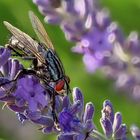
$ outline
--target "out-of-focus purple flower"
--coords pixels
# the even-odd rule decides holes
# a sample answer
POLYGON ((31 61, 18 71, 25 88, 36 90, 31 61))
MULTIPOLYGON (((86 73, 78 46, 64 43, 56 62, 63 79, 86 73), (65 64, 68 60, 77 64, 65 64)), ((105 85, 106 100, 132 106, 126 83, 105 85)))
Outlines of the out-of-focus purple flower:
POLYGON ((140 130, 136 125, 132 125, 130 129, 131 132, 133 137, 136 139, 134 140, 140 140, 140 130))
POLYGON ((79 1, 74 0, 68 1, 69 0, 62 1, 64 0, 55 1, 57 0, 33 0, 45 17, 45 19, 48 23, 59 24, 64 32, 67 39, 76 43, 75 47, 72 48, 72 51, 77 52, 83 55, 83 61, 85 65, 88 72, 94 72, 98 69, 100 69, 107 75, 112 78, 116 81, 116 87, 126 90, 135 100, 140 100, 140 94, 139 90, 140 86, 140 77, 138 76, 140 71, 140 59, 139 55, 140 49, 140 40, 136 32, 131 32, 129 36, 126 38, 123 32, 117 24, 116 22, 112 22, 110 18, 109 13, 107 9, 101 9, 97 0, 77 0, 79 1))
POLYGON ((110 101, 109 100, 105 100, 107 101, 104 101, 102 112, 102 117, 100 121, 104 132, 107 137, 108 138, 112 138, 117 140, 118 139, 122 140, 126 140, 126 134, 127 130, 126 129, 126 125, 124 124, 122 124, 122 117, 120 113, 118 112, 114 114, 113 106, 112 105, 110 101))
POLYGON ((73 0, 69 1, 65 1, 59 0, 60 1, 50 0, 46 0, 48 1, 42 0, 34 0, 33 2, 37 4, 39 9, 45 16, 45 21, 55 24, 61 24, 61 27, 65 32, 66 37, 71 40, 76 41, 80 39, 82 34, 88 30, 93 24, 93 16, 94 6, 93 1, 85 0, 81 0, 77 1, 73 0))

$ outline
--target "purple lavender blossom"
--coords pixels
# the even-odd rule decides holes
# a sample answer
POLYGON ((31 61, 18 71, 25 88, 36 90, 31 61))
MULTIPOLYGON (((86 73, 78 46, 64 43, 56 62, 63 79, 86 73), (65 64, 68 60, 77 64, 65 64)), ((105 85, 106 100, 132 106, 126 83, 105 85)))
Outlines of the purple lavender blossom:
POLYGON ((73 93, 73 97, 74 99, 73 104, 72 104, 68 107, 64 107, 62 111, 59 114, 59 120, 61 131, 61 132, 58 138, 60 140, 65 140, 66 137, 70 137, 73 140, 75 138, 77 140, 79 139, 83 140, 87 138, 88 139, 92 139, 91 135, 90 137, 90 133, 94 128, 95 130, 95 126, 92 121, 94 113, 94 107, 92 103, 87 103, 86 106, 85 111, 84 113, 83 106, 83 96, 81 92, 78 88, 74 88, 73 93))
POLYGON ((33 0, 45 17, 45 21, 52 24, 59 24, 64 32, 67 39, 76 43, 76 44, 72 49, 72 51, 79 53, 83 55, 83 61, 85 65, 88 72, 92 73, 96 71, 97 69, 101 69, 105 75, 114 79, 117 88, 126 90, 133 99, 140 101, 140 91, 139 93, 140 85, 139 69, 140 63, 140 59, 139 55, 140 49, 140 40, 136 32, 131 32, 129 36, 126 39, 122 30, 118 26, 116 22, 112 22, 110 18, 108 10, 99 8, 99 3, 95 0, 83 0, 75 1, 77 0, 66 1, 58 0, 60 1, 50 0, 33 0))
MULTIPOLYGON (((16 83, 16 86, 14 86, 14 90, 11 91, 12 87, 13 87, 14 83, 4 84, 6 85, 1 86, 0 91, 0 101, 4 102, 8 107, 10 109, 16 113, 19 119, 22 123, 26 120, 30 120, 36 123, 41 125, 45 125, 49 127, 53 127, 54 123, 52 117, 51 119, 52 115, 51 113, 49 114, 48 112, 48 116, 43 116, 45 115, 41 112, 45 113, 45 109, 49 106, 50 98, 48 94, 44 89, 36 78, 32 76, 22 76, 24 77, 19 77, 19 78, 16 83)), ((16 75, 23 67, 19 62, 18 60, 11 58, 11 55, 10 50, 4 48, 0 48, 0 55, 2 63, 1 64, 0 68, 1 78, 0 76, 1 81, 0 82, 3 83, 13 80, 16 75)), ((48 111, 49 113, 49 108, 48 111)))
MULTIPOLYGON (((52 105, 51 107, 52 102, 50 97, 49 90, 45 89, 44 88, 36 77, 29 75, 27 76, 20 77, 17 81, 14 91, 8 93, 6 90, 8 86, 11 88, 12 84, 8 84, 1 87, 0 100, 4 102, 9 108, 17 114, 18 118, 22 123, 27 120, 31 121, 36 124, 38 124, 42 127, 40 129, 46 134, 54 132, 58 133, 58 140, 67 140, 65 139, 74 140, 99 140, 97 139, 106 140, 109 138, 124 140, 126 140, 126 125, 122 123, 122 117, 119 112, 114 114, 113 107, 110 101, 106 100, 103 105, 101 124, 105 135, 99 132, 95 125, 93 121, 94 113, 94 107, 91 102, 87 103, 84 110, 84 98, 82 93, 79 88, 74 88, 72 93, 73 103, 68 96, 61 96, 57 95, 55 98, 55 106, 54 110, 58 119, 57 125, 54 121, 52 111, 52 105)), ((0 67, 2 78, 6 78, 8 81, 13 79, 16 74, 23 67, 17 60, 10 58, 8 50, 6 55, 1 54, 1 60, 7 56, 7 62, 0 67)))
MULTIPOLYGON (((126 140, 126 125, 124 124, 122 124, 122 117, 120 113, 118 112, 114 114, 113 107, 110 101, 108 100, 104 101, 102 113, 101 124, 105 134, 105 136, 99 132, 98 131, 92 120, 93 120, 94 114, 94 107, 92 103, 90 102, 86 104, 85 111, 79 110, 82 108, 83 104, 83 99, 82 94, 78 88, 75 88, 73 93, 82 98, 79 100, 74 101, 72 105, 71 103, 71 106, 63 108, 63 109, 59 114, 59 120, 61 131, 60 135, 58 137, 59 140, 64 140, 67 138, 73 140, 85 140, 106 139, 110 138, 115 139, 126 140), (78 117, 78 115, 81 111, 82 112, 81 116, 78 117)), ((73 95, 74 97, 76 96, 74 95, 73 95)))
MULTIPOLYGON (((0 60, 2 61, 0 68, 0 82, 1 84, 9 81, 13 80, 16 75, 21 68, 23 67, 19 62, 18 60, 14 59, 12 59, 10 58, 11 54, 9 49, 0 48, 0 58, 1 56, 0 60)), ((9 94, 8 93, 11 88, 13 84, 11 83, 9 84, 3 85, 0 89, 0 100, 3 101, 7 101, 9 103, 13 102, 14 100, 13 96, 9 94)))
POLYGON ((45 90, 44 92, 43 86, 42 88, 40 84, 39 86, 37 79, 35 79, 31 76, 30 76, 23 78, 19 79, 17 84, 17 88, 14 94, 13 95, 15 96, 16 100, 16 104, 19 106, 25 106, 27 104, 29 108, 29 110, 33 112, 38 110, 38 108, 44 108, 48 103, 47 99, 45 99, 46 95, 45 90))
POLYGON ((113 106, 112 105, 110 101, 109 100, 105 100, 107 101, 104 101, 103 105, 102 114, 102 118, 100 120, 103 130, 107 138, 111 138, 116 139, 126 140, 126 135, 127 131, 126 126, 125 124, 122 124, 122 115, 118 112, 114 114, 113 106))

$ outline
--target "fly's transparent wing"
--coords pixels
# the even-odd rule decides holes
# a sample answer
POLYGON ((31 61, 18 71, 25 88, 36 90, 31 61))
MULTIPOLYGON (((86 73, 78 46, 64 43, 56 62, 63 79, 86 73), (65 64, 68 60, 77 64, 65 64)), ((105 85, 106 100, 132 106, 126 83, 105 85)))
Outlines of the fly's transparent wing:
POLYGON ((37 58, 41 63, 45 63, 45 61, 42 55, 40 54, 39 53, 37 49, 38 47, 38 43, 34 40, 28 35, 20 30, 9 23, 5 21, 4 20, 4 24, 7 28, 18 41, 22 44, 23 44, 23 46, 27 49, 34 55, 36 56, 34 57, 38 57, 37 58))
POLYGON ((54 50, 53 44, 52 43, 43 25, 37 16, 31 11, 30 10, 29 15, 30 19, 35 32, 38 37, 42 43, 43 43, 48 47, 46 48, 50 48, 54 50))

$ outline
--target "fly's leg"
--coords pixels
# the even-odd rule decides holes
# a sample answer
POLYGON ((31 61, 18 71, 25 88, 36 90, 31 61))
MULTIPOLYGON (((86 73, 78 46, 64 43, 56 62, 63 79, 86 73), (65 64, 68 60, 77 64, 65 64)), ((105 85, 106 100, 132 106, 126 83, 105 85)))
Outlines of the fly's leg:
POLYGON ((18 56, 21 57, 22 59, 25 59, 25 60, 34 60, 34 59, 37 59, 34 56, 29 56, 29 54, 26 53, 23 50, 22 53, 18 52, 17 50, 19 50, 12 47, 8 44, 5 46, 14 52, 15 54, 13 54, 12 56, 18 56), (22 54, 23 53, 23 54, 22 54))
POLYGON ((5 83, 1 83, 0 86, 4 86, 4 85, 12 83, 12 82, 16 82, 18 78, 24 75, 36 75, 36 71, 35 71, 31 69, 27 70, 29 69, 23 69, 19 71, 16 75, 14 79, 6 82, 5 83))
POLYGON ((3 83, 0 84, 0 88, 1 87, 3 86, 14 82, 14 83, 10 89, 9 91, 8 89, 8 93, 12 93, 16 88, 17 81, 21 76, 28 75, 36 75, 36 71, 35 71, 31 69, 30 70, 26 69, 23 69, 18 72, 13 80, 7 81, 3 83))
POLYGON ((53 93, 52 98, 52 114, 54 122, 55 125, 57 130, 60 131, 59 123, 55 110, 56 105, 55 102, 55 95, 56 97, 55 93, 53 93))
POLYGON ((29 56, 29 54, 26 53, 25 51, 22 51, 23 54, 22 54, 21 53, 17 51, 18 50, 12 47, 8 44, 5 46, 14 52, 16 53, 13 56, 18 56, 21 57, 22 59, 24 59, 24 60, 32 60, 32 64, 31 64, 31 67, 33 67, 36 70, 38 66, 38 61, 37 61, 37 58, 33 56, 29 56), (33 65, 33 66, 32 66, 33 65))
POLYGON ((55 89, 51 87, 51 86, 46 83, 45 82, 45 87, 49 94, 51 99, 51 105, 52 111, 52 115, 54 122, 54 124, 57 130, 60 131, 59 123, 55 110, 56 105, 55 102, 55 96, 59 94, 54 90, 55 89))

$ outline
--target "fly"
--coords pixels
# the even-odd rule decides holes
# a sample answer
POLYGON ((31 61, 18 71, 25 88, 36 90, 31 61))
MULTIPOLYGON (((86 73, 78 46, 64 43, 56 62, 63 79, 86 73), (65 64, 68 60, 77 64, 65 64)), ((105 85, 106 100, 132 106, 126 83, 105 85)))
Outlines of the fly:
POLYGON ((46 90, 49 90, 51 94, 53 103, 52 104, 52 111, 53 117, 55 122, 58 123, 58 121, 55 112, 55 96, 58 95, 62 95, 66 94, 67 95, 70 91, 69 84, 70 80, 69 80, 68 76, 65 75, 65 72, 61 61, 55 51, 52 42, 51 42, 47 33, 44 27, 41 22, 38 18, 39 17, 35 16, 33 12, 29 12, 29 16, 34 30, 41 43, 39 43, 28 35, 20 30, 9 23, 5 21, 4 20, 4 24, 7 28, 12 34, 12 36, 9 41, 9 43, 5 46, 12 50, 20 56, 24 58, 28 58, 33 60, 33 66, 29 69, 24 69, 20 70, 13 80, 0 84, 0 86, 2 86, 11 82, 16 82, 18 78, 22 75, 35 75, 40 81, 45 86, 46 90))
POLYGON ((33 58, 33 69, 31 70, 35 70, 37 74, 38 77, 42 79, 45 84, 47 84, 51 83, 54 87, 53 87, 56 92, 57 93, 62 95, 64 94, 68 94, 70 91, 69 84, 69 80, 68 76, 65 75, 64 69, 61 61, 55 51, 52 43, 50 40, 48 35, 45 29, 40 21, 37 16, 35 16, 33 12, 29 12, 29 15, 33 28, 41 43, 39 43, 31 38, 30 36, 16 28, 9 23, 5 21, 4 20, 4 24, 7 28, 12 34, 13 35, 10 40, 8 45, 6 46, 12 49, 14 51, 20 50, 23 54, 20 55, 23 55, 25 57, 33 58))

